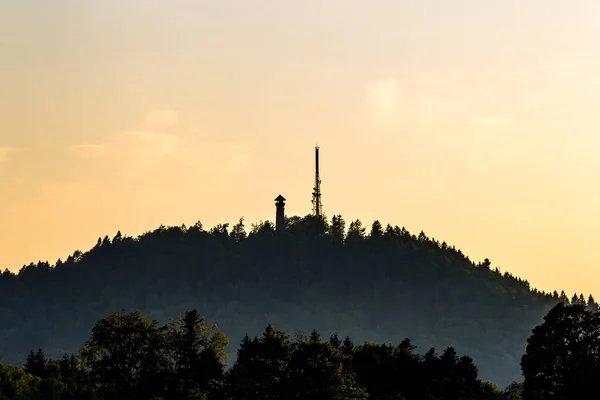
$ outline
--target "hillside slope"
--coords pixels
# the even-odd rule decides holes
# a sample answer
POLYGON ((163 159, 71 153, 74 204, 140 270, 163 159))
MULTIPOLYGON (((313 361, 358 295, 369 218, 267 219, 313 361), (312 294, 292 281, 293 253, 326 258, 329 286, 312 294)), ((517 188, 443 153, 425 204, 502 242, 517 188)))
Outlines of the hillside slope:
POLYGON ((226 223, 205 231, 199 222, 192 227, 161 227, 137 238, 123 237, 119 232, 112 240, 106 237, 86 253, 77 251, 64 262, 30 264, 15 275, 6 271, 0 277, 0 361, 21 364, 30 348, 43 347, 51 357, 74 351, 87 337, 94 322, 114 311, 140 310, 149 317, 163 322, 176 317, 179 310, 197 308, 210 323, 216 323, 231 337, 232 353, 244 334, 258 335, 268 323, 291 333, 316 328, 325 336, 337 331, 342 336, 350 335, 356 343, 366 340, 397 344, 409 336, 423 353, 433 346, 439 350, 452 345, 459 353, 469 354, 479 367, 482 378, 502 385, 521 379, 519 361, 531 330, 559 299, 558 293, 544 294, 530 288, 527 282, 491 269, 488 261, 476 265, 458 250, 429 238, 423 233, 415 237, 402 228, 388 226, 385 230, 376 220, 368 236, 359 220, 352 222, 345 236, 343 219, 337 215, 330 223, 310 217, 288 219, 287 232, 278 235, 269 222, 254 225, 247 236, 242 221, 231 228, 226 223))

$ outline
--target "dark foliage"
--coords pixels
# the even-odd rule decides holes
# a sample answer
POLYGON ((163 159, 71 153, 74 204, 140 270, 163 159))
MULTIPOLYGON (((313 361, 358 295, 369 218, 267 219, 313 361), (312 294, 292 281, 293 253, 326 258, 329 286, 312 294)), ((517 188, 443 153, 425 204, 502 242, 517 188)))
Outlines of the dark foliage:
MULTIPOLYGON (((298 335, 293 341, 287 334, 268 325, 260 338, 245 336, 238 350, 238 357, 232 368, 226 372, 223 356, 228 337, 214 327, 208 326, 193 309, 176 322, 162 325, 143 317, 139 312, 115 313, 98 321, 92 329, 90 338, 77 354, 66 355, 60 360, 47 360, 42 350, 32 352, 25 368, 0 366, 0 399, 102 400, 161 399, 200 400, 266 400, 270 399, 333 400, 522 400, 520 393, 513 390, 499 391, 494 385, 480 381, 476 367, 469 357, 457 355, 453 348, 447 348, 439 357, 432 348, 425 356, 416 354, 410 340, 405 338, 397 347, 388 344, 366 343, 362 345, 341 347, 335 333, 330 340, 323 340, 315 329, 309 337, 298 335)), ((521 384, 514 383, 511 388, 518 390, 521 384)))
MULTIPOLYGON (((95 321, 113 312, 139 310, 153 319, 164 323, 180 309, 197 309, 210 320, 214 320, 237 341, 246 333, 257 335, 268 322, 290 333, 314 327, 327 339, 337 330, 342 337, 350 336, 358 343, 368 340, 397 344, 406 337, 413 337, 420 348, 453 348, 472 357, 484 378, 504 386, 521 378, 519 360, 524 351, 529 332, 557 302, 571 303, 564 293, 545 294, 529 287, 529 282, 491 268, 491 262, 474 263, 459 250, 420 233, 415 235, 402 228, 382 225, 376 221, 369 236, 361 221, 350 222, 348 233, 344 234, 346 224, 340 215, 330 222, 309 216, 288 218, 285 233, 276 234, 271 222, 258 223, 247 235, 242 218, 229 232, 229 224, 221 224, 207 231, 198 223, 191 227, 160 227, 137 238, 125 237, 119 232, 112 240, 106 237, 87 252, 76 251, 64 261, 51 265, 45 261, 24 266, 18 274, 4 272, 0 278, 0 360, 12 364, 23 362, 30 348, 43 347, 51 358, 74 351, 87 336, 95 321)), ((347 355, 354 344, 335 337, 330 343, 347 355)), ((195 368, 195 355, 188 354, 188 365, 179 369, 182 378, 195 368)), ((145 335, 153 337, 155 328, 148 326, 145 335)), ((573 302, 584 301, 583 296, 575 296, 573 302)), ((588 306, 598 307, 591 297, 588 306)), ((138 377, 150 381, 155 382, 155 377, 138 377)), ((235 361, 235 353, 230 349, 231 361, 235 361)), ((147 361, 161 363, 160 358, 147 361)))
POLYGON ((575 304, 568 306, 560 303, 551 310, 544 319, 543 323, 535 328, 528 342, 526 353, 522 358, 521 363, 523 374, 525 378, 524 387, 524 394, 526 399, 542 399, 565 400, 591 398, 591 394, 597 392, 597 384, 600 377, 600 314, 586 308, 585 304, 575 304))

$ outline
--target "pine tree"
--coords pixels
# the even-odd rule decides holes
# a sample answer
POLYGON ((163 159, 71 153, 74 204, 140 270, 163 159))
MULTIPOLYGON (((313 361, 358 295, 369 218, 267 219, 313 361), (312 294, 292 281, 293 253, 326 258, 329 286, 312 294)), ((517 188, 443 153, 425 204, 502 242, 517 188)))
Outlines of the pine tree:
POLYGON ((336 348, 331 343, 308 340, 297 344, 291 356, 287 370, 287 377, 284 392, 280 398, 322 400, 367 400, 367 394, 365 389, 356 384, 356 375, 347 363, 347 359, 343 352, 336 348))
POLYGON ((313 329, 309 337, 309 340, 317 342, 321 340, 320 334, 319 334, 317 330, 313 329))
POLYGON ((329 342, 337 348, 340 349, 342 348, 342 341, 339 339, 338 334, 336 331, 333 335, 331 335, 329 342))
POLYGON ((398 349, 402 349, 407 351, 412 352, 416 349, 416 346, 413 345, 411 340, 410 338, 406 338, 398 345, 398 349))
POLYGON ((383 228, 381 223, 377 220, 375 220, 372 225, 370 235, 371 238, 381 238, 383 235, 383 228))
POLYGON ((30 350, 27 357, 23 367, 24 371, 32 375, 44 378, 46 374, 47 364, 47 360, 44 353, 40 347, 37 352, 30 350))
POLYGON ((350 223, 349 229, 346 238, 346 240, 354 241, 358 241, 364 239, 366 231, 366 228, 364 228, 361 221, 357 219, 357 220, 354 221, 350 223))
POLYGON ((347 356, 352 356, 352 355, 354 351, 354 346, 353 342, 350 338, 349 336, 346 336, 343 343, 342 348, 342 352, 347 356))
POLYGON ((598 304, 596 302, 593 296, 590 294, 588 298, 587 304, 587 308, 590 312, 597 313, 599 310, 598 304))
POLYGON ((560 302, 567 305, 569 304, 569 300, 564 291, 564 290, 560 292, 559 300, 560 302))
POLYGON ((342 244, 345 239, 345 222, 341 215, 334 215, 332 219, 330 227, 330 231, 331 237, 337 242, 342 244))

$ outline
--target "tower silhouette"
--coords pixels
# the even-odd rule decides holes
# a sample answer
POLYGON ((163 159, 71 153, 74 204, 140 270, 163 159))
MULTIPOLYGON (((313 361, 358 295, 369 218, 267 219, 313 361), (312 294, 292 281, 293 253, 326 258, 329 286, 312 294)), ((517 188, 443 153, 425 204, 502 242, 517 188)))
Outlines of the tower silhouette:
POLYGON ((280 195, 275 199, 276 205, 276 230, 277 232, 281 232, 285 230, 285 213, 284 209, 285 205, 285 201, 286 199, 281 195, 280 195))
POLYGON ((321 181, 319 175, 319 148, 318 143, 315 147, 315 185, 313 191, 312 201, 313 207, 313 215, 318 217, 322 217, 322 212, 321 191, 320 187, 321 181))

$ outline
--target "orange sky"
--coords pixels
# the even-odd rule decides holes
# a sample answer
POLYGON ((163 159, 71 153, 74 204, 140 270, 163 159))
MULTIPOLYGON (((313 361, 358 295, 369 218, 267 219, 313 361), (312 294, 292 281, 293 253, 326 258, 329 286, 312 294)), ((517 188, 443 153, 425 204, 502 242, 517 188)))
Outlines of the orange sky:
POLYGON ((323 205, 327 215, 341 214, 348 220, 359 218, 369 225, 375 218, 452 243, 477 262, 485 258, 541 288, 600 294, 600 257, 595 245, 600 216, 598 109, 600 102, 600 3, 590 0, 512 0, 485 2, 479 0, 397 1, 331 0, 325 1, 57 0, 50 2, 21 1, 0 2, 0 268, 16 270, 29 261, 63 259, 76 249, 89 249, 99 236, 112 236, 119 230, 132 236, 164 225, 233 222, 243 215, 248 223, 274 218, 274 198, 281 193, 287 198, 287 213, 304 215, 310 212, 315 141, 321 145, 323 205))

